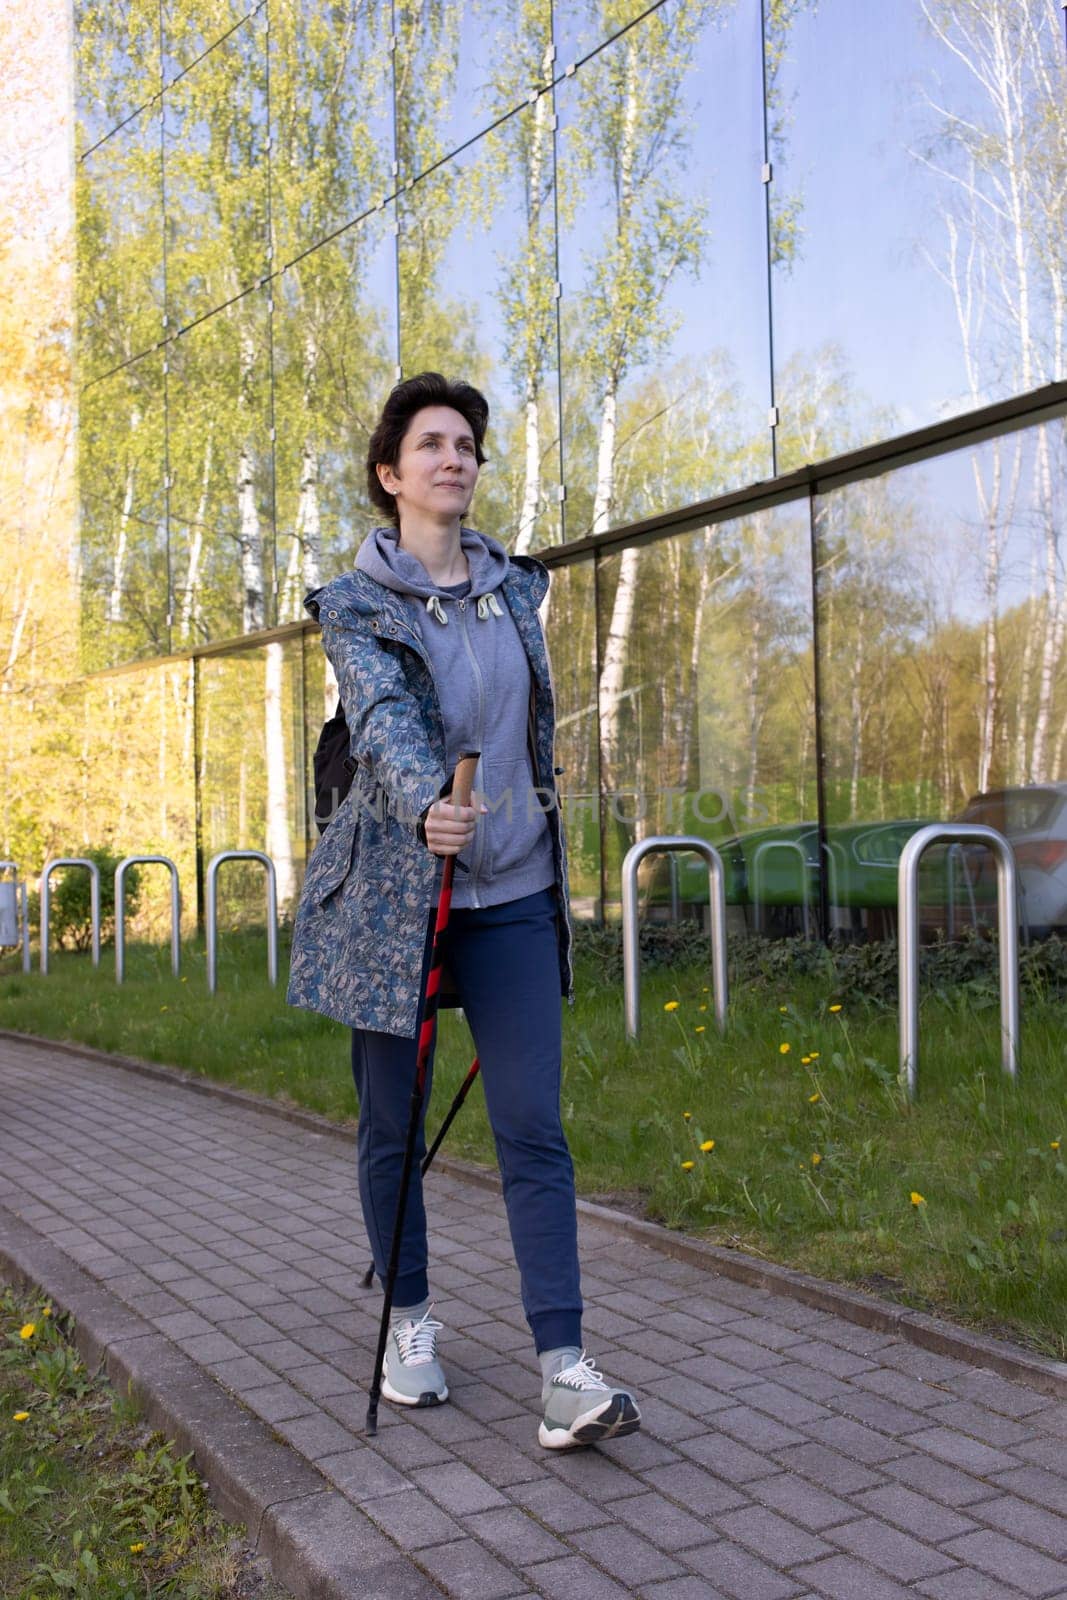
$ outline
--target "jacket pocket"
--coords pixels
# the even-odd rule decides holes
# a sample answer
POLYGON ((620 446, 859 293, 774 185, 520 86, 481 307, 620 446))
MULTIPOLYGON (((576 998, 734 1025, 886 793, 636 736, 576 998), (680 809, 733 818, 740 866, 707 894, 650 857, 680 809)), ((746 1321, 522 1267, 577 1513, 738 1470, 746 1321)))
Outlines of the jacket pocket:
POLYGON ((351 797, 346 797, 315 849, 308 866, 304 887, 304 896, 320 907, 342 886, 350 872, 358 827, 358 818, 352 807, 351 797))
POLYGON ((543 797, 534 789, 527 759, 486 762, 483 769, 484 799, 490 813, 481 820, 487 834, 480 875, 488 881, 522 868, 540 842, 546 837, 548 824, 543 805, 543 797))

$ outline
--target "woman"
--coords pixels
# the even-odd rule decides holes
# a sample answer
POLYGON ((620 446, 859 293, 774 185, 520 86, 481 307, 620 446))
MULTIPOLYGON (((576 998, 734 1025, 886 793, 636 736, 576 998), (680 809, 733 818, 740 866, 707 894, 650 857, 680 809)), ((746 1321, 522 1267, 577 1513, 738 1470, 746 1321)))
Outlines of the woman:
MULTIPOLYGON (((476 388, 429 371, 395 386, 368 446, 369 497, 391 523, 368 534, 353 570, 308 597, 341 691, 356 768, 354 782, 310 861, 295 925, 289 1002, 328 1014, 352 1028, 352 1066, 359 1099, 358 1166, 362 1205, 378 1275, 385 1278, 415 1066, 419 1002, 441 857, 458 856, 445 960, 477 1046, 526 1314, 542 1369, 541 1445, 557 1449, 631 1433, 640 1425, 633 1395, 607 1385, 583 1350, 573 1171, 559 1112, 561 1049, 560 995, 571 991, 566 865, 553 768, 554 705, 538 608, 548 586, 546 569, 530 557, 510 558, 499 543, 464 526, 482 462, 489 406, 476 388), (446 798, 457 757, 468 749, 481 752, 473 806, 453 805, 446 798)), ((429 1296, 425 1214, 417 1163, 426 1147, 420 1127, 388 1340, 381 1393, 400 1405, 438 1404, 449 1396, 429 1296)))

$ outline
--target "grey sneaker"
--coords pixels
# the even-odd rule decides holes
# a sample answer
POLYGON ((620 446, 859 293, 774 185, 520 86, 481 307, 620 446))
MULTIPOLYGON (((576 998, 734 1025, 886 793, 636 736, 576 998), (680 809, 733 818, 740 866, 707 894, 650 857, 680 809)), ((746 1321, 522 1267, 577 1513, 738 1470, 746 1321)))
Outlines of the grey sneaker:
POLYGON ((432 1306, 419 1318, 398 1323, 390 1328, 386 1349, 381 1391, 387 1399, 401 1405, 424 1407, 442 1403, 448 1399, 448 1388, 443 1369, 437 1359, 437 1337, 444 1324, 432 1317, 432 1306))
POLYGON ((633 1396, 626 1390, 611 1388, 597 1370, 593 1361, 583 1353, 579 1360, 557 1372, 543 1388, 545 1411, 538 1433, 539 1444, 548 1449, 565 1449, 604 1441, 632 1433, 640 1427, 640 1413, 633 1396))

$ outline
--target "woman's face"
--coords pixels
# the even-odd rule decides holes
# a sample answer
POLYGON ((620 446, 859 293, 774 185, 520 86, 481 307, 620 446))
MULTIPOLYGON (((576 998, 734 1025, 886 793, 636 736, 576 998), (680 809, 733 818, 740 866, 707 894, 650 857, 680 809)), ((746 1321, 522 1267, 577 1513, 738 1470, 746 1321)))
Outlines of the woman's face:
POLYGON ((401 527, 406 519, 443 524, 461 521, 470 505, 479 474, 474 437, 467 420, 449 406, 428 406, 415 413, 403 438, 396 468, 380 463, 376 469, 383 487, 395 498, 401 527))

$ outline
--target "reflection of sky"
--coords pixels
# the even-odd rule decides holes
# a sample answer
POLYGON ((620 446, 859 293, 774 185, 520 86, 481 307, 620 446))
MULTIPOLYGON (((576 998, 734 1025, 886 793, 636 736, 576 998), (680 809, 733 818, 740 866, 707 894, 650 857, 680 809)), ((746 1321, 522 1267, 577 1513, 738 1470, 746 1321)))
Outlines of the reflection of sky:
MULTIPOLYGON (((923 90, 937 90, 952 107, 966 106, 972 90, 967 73, 926 29, 917 1, 889 7, 857 7, 846 0, 823 0, 795 22, 780 86, 789 112, 786 152, 775 179, 779 196, 802 192, 804 241, 794 270, 775 273, 775 340, 778 365, 832 341, 839 346, 864 403, 894 412, 897 432, 924 424, 968 405, 959 338, 949 294, 922 253, 924 244, 940 261, 946 236, 937 210, 943 187, 908 151, 922 147, 935 117, 923 104, 923 90)), ((708 201, 711 236, 698 280, 676 279, 667 304, 682 317, 670 354, 677 358, 727 348, 749 397, 763 408, 768 393, 760 95, 760 29, 758 0, 739 0, 705 28, 682 98, 692 147, 685 172, 693 194, 708 201)), ((499 63, 500 35, 467 4, 462 20, 459 65, 447 138, 449 145, 471 136, 483 122, 484 87, 499 63)), ((558 91, 561 125, 575 102, 578 79, 570 79, 558 91)), ((495 218, 487 239, 491 250, 506 244, 511 232, 504 216, 495 218)), ((590 232, 598 221, 595 189, 575 221, 590 232)), ((562 253, 577 259, 584 245, 581 238, 561 241, 562 253)), ((470 238, 455 241, 457 258, 472 247, 470 238)))
POLYGON ((782 189, 803 194, 801 259, 792 273, 775 274, 775 343, 779 366, 792 355, 832 340, 840 346, 860 392, 878 407, 891 406, 901 432, 967 406, 958 330, 948 292, 920 252, 923 242, 941 260, 945 235, 936 211, 940 184, 907 150, 920 147, 933 115, 923 106, 923 89, 932 90, 939 75, 944 102, 958 108, 969 91, 962 69, 927 30, 917 4, 858 7, 843 0, 820 0, 817 13, 799 17, 782 78, 783 95, 792 108, 782 189))

